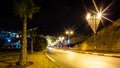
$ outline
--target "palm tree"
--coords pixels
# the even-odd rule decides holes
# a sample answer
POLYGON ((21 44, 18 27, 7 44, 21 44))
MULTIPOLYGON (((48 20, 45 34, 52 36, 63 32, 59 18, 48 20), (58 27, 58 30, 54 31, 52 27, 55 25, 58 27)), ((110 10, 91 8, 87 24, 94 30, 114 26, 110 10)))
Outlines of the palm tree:
POLYGON ((32 28, 28 30, 28 34, 31 35, 31 47, 30 45, 31 49, 30 47, 30 52, 32 55, 33 51, 33 45, 35 41, 35 37, 37 34, 36 30, 38 29, 36 28, 32 28))
POLYGON ((15 4, 15 13, 21 17, 23 21, 23 28, 22 32, 23 30, 22 35, 22 45, 20 57, 18 63, 20 64, 18 65, 25 66, 27 63, 27 18, 32 19, 33 14, 37 12, 38 12, 40 7, 35 7, 35 6, 32 0, 18 0, 20 1, 16 1, 15 4))

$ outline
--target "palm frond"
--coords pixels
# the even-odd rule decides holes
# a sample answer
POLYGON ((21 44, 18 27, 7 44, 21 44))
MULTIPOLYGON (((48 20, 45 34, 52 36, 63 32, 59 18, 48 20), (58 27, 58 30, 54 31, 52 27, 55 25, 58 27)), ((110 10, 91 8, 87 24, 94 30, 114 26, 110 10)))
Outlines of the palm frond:
POLYGON ((23 0, 19 2, 16 2, 15 7, 15 13, 21 17, 27 16, 28 18, 32 19, 33 14, 38 12, 40 8, 41 7, 35 7, 34 2, 33 4, 33 0, 23 0))
POLYGON ((33 13, 37 13, 40 9, 40 7, 34 7, 32 11, 33 13))

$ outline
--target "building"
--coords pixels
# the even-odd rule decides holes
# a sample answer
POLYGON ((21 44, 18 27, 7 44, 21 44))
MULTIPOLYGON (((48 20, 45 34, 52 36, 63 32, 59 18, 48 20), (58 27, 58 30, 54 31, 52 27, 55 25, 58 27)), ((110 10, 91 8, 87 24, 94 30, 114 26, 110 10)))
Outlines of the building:
POLYGON ((17 49, 21 48, 20 39, 21 39, 21 35, 18 33, 7 31, 1 31, 0 34, 0 48, 17 48, 17 49))

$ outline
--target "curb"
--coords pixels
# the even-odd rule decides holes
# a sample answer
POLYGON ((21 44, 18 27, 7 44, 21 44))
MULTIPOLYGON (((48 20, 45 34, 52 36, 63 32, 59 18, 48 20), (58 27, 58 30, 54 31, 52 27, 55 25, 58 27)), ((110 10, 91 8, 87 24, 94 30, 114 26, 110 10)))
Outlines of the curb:
POLYGON ((78 53, 89 54, 101 56, 105 56, 110 57, 120 58, 120 55, 108 54, 100 53, 88 52, 78 51, 78 53))
POLYGON ((120 58, 120 56, 116 56, 114 55, 111 57, 120 58))
POLYGON ((51 61, 54 62, 56 61, 52 58, 45 52, 45 56, 51 61))

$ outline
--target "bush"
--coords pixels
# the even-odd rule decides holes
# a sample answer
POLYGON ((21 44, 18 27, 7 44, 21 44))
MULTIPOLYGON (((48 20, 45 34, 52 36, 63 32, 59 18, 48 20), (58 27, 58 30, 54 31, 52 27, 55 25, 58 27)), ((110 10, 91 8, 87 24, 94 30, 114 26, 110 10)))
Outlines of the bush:
POLYGON ((48 44, 46 39, 42 37, 38 36, 35 37, 35 42, 33 48, 35 51, 40 51, 46 49, 47 44, 48 44))

